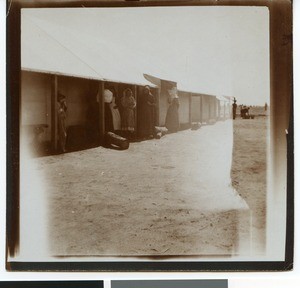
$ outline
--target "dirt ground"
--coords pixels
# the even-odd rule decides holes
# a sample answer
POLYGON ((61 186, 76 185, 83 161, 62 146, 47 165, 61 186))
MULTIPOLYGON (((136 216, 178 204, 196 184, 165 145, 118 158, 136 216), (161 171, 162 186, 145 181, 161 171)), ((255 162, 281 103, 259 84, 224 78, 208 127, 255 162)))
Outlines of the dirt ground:
POLYGON ((266 175, 267 167, 266 165, 267 161, 266 157, 267 153, 267 139, 268 117, 261 116, 250 120, 244 120, 238 117, 234 122, 234 137, 233 162, 231 175, 234 188, 238 191, 239 195, 244 198, 252 212, 252 240, 253 250, 263 252, 265 251, 266 231, 266 200, 267 182, 266 175))
POLYGON ((205 126, 196 131, 187 130, 168 135, 159 140, 150 140, 131 144, 129 150, 121 151, 101 147, 60 155, 37 158, 33 160, 38 170, 43 172, 47 182, 48 212, 48 237, 51 254, 58 256, 117 256, 147 256, 236 255, 241 237, 241 230, 245 230, 244 236, 250 237, 247 215, 250 207, 254 221, 255 233, 251 233, 254 247, 263 247, 265 238, 265 140, 266 126, 264 117, 251 120, 235 120, 232 128, 232 120, 205 126), (230 174, 236 191, 232 189, 230 174), (234 144, 233 161, 232 163, 232 148, 234 144))

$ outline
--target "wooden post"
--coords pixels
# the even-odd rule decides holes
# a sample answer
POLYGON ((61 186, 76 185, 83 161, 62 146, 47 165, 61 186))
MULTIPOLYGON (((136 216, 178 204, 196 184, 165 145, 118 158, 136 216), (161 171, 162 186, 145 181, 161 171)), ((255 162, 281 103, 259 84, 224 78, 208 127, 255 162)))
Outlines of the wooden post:
POLYGON ((58 82, 57 75, 53 75, 51 81, 52 82, 51 85, 51 147, 54 152, 58 151, 57 150, 58 134, 58 121, 57 116, 58 118, 57 111, 57 106, 58 86, 58 82))
POLYGON ((216 97, 215 96, 214 103, 214 117, 216 122, 217 120, 217 108, 218 102, 216 101, 218 101, 216 97))
POLYGON ((209 111, 208 118, 208 123, 210 123, 211 119, 211 96, 209 96, 208 101, 209 105, 208 106, 209 110, 208 113, 209 111))
POLYGON ((189 124, 191 127, 192 121, 192 93, 189 93, 189 124))
POLYGON ((100 144, 103 144, 104 137, 105 131, 105 113, 104 94, 104 83, 102 80, 99 84, 98 93, 99 97, 98 101, 99 105, 99 138, 100 144))
MULTIPOLYGON (((221 115, 222 117, 222 104, 220 100, 219 104, 219 108, 220 106, 219 111, 220 119, 222 119, 221 115)), ((225 105, 224 108, 224 113, 223 117, 224 119, 222 120, 225 120, 225 105)))
POLYGON ((156 125, 159 126, 160 126, 160 98, 161 88, 159 87, 157 88, 156 89, 156 99, 155 97, 156 103, 156 125))
POLYGON ((138 104, 137 93, 138 95, 137 90, 137 85, 134 85, 134 96, 136 103, 136 108, 134 110, 135 128, 134 126, 135 130, 135 133, 134 131, 136 138, 138 134, 137 133, 138 126, 137 115, 138 104))
POLYGON ((202 125, 203 119, 203 95, 200 95, 200 121, 202 125))
POLYGON ((215 122, 216 119, 216 110, 217 112, 216 105, 216 100, 217 102, 216 97, 213 102, 213 108, 214 106, 213 112, 213 116, 215 122))
POLYGON ((216 122, 217 114, 217 100, 215 97, 214 102, 214 116, 216 122))

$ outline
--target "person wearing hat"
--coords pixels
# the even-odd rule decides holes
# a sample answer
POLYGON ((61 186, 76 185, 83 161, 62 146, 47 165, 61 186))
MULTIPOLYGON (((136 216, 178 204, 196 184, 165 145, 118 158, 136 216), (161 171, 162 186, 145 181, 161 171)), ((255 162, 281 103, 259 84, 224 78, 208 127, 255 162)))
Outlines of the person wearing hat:
POLYGON ((236 101, 237 103, 236 98, 234 98, 234 101, 232 105, 232 113, 233 121, 236 117, 236 113, 237 107, 236 101))

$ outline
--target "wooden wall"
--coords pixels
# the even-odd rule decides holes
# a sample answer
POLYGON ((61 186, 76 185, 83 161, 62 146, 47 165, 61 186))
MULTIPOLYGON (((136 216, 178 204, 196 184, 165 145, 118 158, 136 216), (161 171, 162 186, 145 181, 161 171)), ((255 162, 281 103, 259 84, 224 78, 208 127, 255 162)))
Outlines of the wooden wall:
POLYGON ((190 93, 188 92, 184 92, 180 91, 178 92, 179 100, 179 123, 185 127, 188 124, 190 124, 190 93))
POLYGON ((51 136, 51 132, 50 128, 51 124, 51 75, 42 73, 38 73, 25 71, 22 71, 21 76, 21 115, 20 119, 21 125, 21 133, 28 129, 31 125, 40 125, 44 124, 49 126, 45 130, 45 132, 41 136, 41 141, 50 141, 51 136))
POLYGON ((191 98, 191 121, 194 122, 201 122, 201 96, 197 96, 193 95, 191 98))
MULTIPOLYGON (((58 76, 58 92, 59 92, 66 96, 67 106, 68 107, 67 112, 66 125, 67 127, 80 125, 84 126, 86 122, 87 112, 87 107, 88 103, 87 98, 95 96, 96 95, 91 95, 90 90, 89 80, 85 79, 63 76, 58 76)), ((97 94, 97 91, 94 92, 97 94)))

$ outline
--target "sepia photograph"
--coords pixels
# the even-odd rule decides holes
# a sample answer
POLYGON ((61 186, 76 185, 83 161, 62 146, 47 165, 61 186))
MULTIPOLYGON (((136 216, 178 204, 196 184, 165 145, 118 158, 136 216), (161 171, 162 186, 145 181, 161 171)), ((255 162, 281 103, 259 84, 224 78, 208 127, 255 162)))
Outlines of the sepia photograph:
MULTIPOLYGON (((289 192, 287 160, 291 102, 288 85, 291 81, 291 62, 281 61, 281 66, 274 65, 273 54, 288 55, 291 51, 291 38, 285 34, 278 52, 273 46, 271 28, 277 25, 269 7, 262 5, 260 1, 251 1, 261 5, 228 6, 172 6, 82 7, 21 7, 19 15, 20 70, 18 86, 19 95, 11 103, 11 119, 19 130, 12 130, 17 138, 18 172, 18 193, 7 198, 12 201, 11 216, 18 202, 18 214, 10 219, 11 231, 16 231, 8 237, 8 264, 10 268, 19 263, 79 263, 94 262, 109 263, 144 262, 166 264, 172 262, 282 262, 286 261, 288 246, 287 235, 289 192), (282 90, 276 90, 274 80, 282 76, 282 90)), ((286 14, 285 22, 289 25, 290 5, 282 5, 286 14)), ((292 29, 287 25, 275 29, 292 29)))

